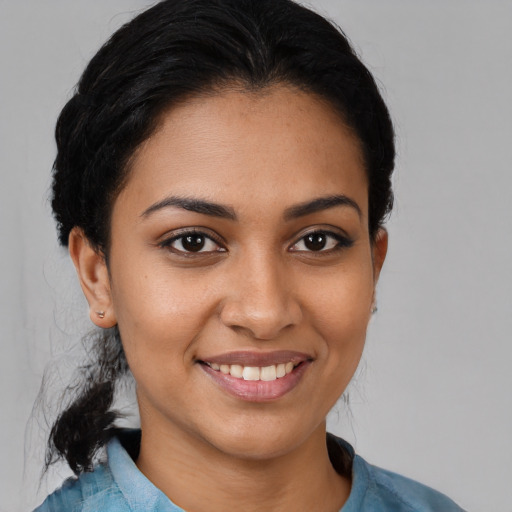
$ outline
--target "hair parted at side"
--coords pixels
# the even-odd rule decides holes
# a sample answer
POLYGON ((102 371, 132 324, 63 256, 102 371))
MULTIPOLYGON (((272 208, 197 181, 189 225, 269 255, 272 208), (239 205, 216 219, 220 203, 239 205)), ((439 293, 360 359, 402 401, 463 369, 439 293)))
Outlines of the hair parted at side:
MULTIPOLYGON (((217 91, 234 86, 254 91, 276 84, 288 84, 312 93, 327 101, 359 139, 365 160, 368 183, 370 236, 374 238, 392 207, 391 175, 394 167, 394 132, 388 111, 372 76, 356 55, 343 33, 331 23, 312 11, 290 0, 164 0, 142 13, 118 30, 90 61, 77 86, 75 93, 62 110, 56 126, 57 156, 54 164, 52 205, 61 244, 67 245, 69 234, 74 227, 82 229, 89 242, 108 259, 111 209, 129 173, 130 159, 139 145, 154 131, 163 112, 191 96, 217 91)), ((109 337, 109 355, 117 354, 117 360, 98 350, 98 372, 91 369, 74 403, 57 418, 50 436, 47 461, 51 462, 63 456, 75 473, 91 469, 94 453, 111 437, 116 414, 111 411, 116 379, 127 371, 119 336, 109 337)))

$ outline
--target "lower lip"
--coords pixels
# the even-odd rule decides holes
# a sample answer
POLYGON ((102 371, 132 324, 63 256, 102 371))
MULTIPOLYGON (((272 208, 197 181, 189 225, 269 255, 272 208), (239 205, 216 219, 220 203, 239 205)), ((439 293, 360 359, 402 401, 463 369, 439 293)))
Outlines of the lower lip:
POLYGON ((268 402, 276 400, 293 390, 299 383, 305 372, 309 366, 310 361, 304 361, 299 365, 290 373, 281 378, 278 378, 272 381, 253 381, 236 378, 230 375, 223 374, 222 372, 214 370, 209 366, 203 363, 199 365, 221 388, 229 394, 235 397, 246 401, 255 402, 268 402))

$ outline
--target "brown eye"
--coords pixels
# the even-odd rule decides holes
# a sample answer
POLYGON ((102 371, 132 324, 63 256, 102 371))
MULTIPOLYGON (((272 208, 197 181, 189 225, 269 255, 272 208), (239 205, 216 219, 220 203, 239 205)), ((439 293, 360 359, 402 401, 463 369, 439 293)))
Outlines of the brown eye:
POLYGON ((196 252, 200 251, 204 248, 206 239, 205 237, 199 234, 193 234, 195 235, 190 235, 182 237, 181 244, 184 250, 190 252, 196 252))
POLYGON ((226 250, 221 244, 205 233, 192 231, 188 231, 163 241, 159 244, 161 248, 166 248, 177 254, 182 254, 187 255, 206 253, 225 252, 226 250))
POLYGON ((318 233, 314 233, 307 235, 304 239, 304 244, 307 249, 313 251, 319 251, 325 248, 327 242, 327 238, 325 234, 321 232, 316 232, 318 233))
POLYGON ((326 231, 314 231, 305 235, 289 249, 294 252, 306 252, 327 253, 349 247, 353 244, 353 241, 337 233, 326 231))

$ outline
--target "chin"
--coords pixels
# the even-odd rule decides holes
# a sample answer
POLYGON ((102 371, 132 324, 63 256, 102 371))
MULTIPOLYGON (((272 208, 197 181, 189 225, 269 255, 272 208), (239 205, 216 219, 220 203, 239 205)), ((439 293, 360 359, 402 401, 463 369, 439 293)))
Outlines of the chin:
MULTIPOLYGON (((264 426, 261 424, 256 427, 252 424, 244 426, 239 425, 234 428, 217 430, 206 440, 217 451, 240 460, 255 461, 262 461, 274 459, 290 453, 307 440, 315 429, 306 429, 303 423, 298 423, 297 429, 281 418, 277 426, 271 422, 264 426)), ((265 422, 262 417, 261 423, 265 422)), ((322 422, 320 426, 326 424, 322 422)))

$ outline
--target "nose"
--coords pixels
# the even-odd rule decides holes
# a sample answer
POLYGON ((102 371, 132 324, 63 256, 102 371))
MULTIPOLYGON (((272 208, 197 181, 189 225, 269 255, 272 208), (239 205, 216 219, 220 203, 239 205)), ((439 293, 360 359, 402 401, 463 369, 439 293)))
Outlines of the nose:
POLYGON ((285 268, 285 264, 277 262, 273 259, 262 255, 251 258, 242 262, 238 271, 231 272, 230 286, 220 314, 221 320, 226 326, 244 333, 252 338, 260 340, 268 340, 275 339, 284 330, 299 324, 302 318, 302 311, 298 298, 293 295, 293 280, 285 268))

